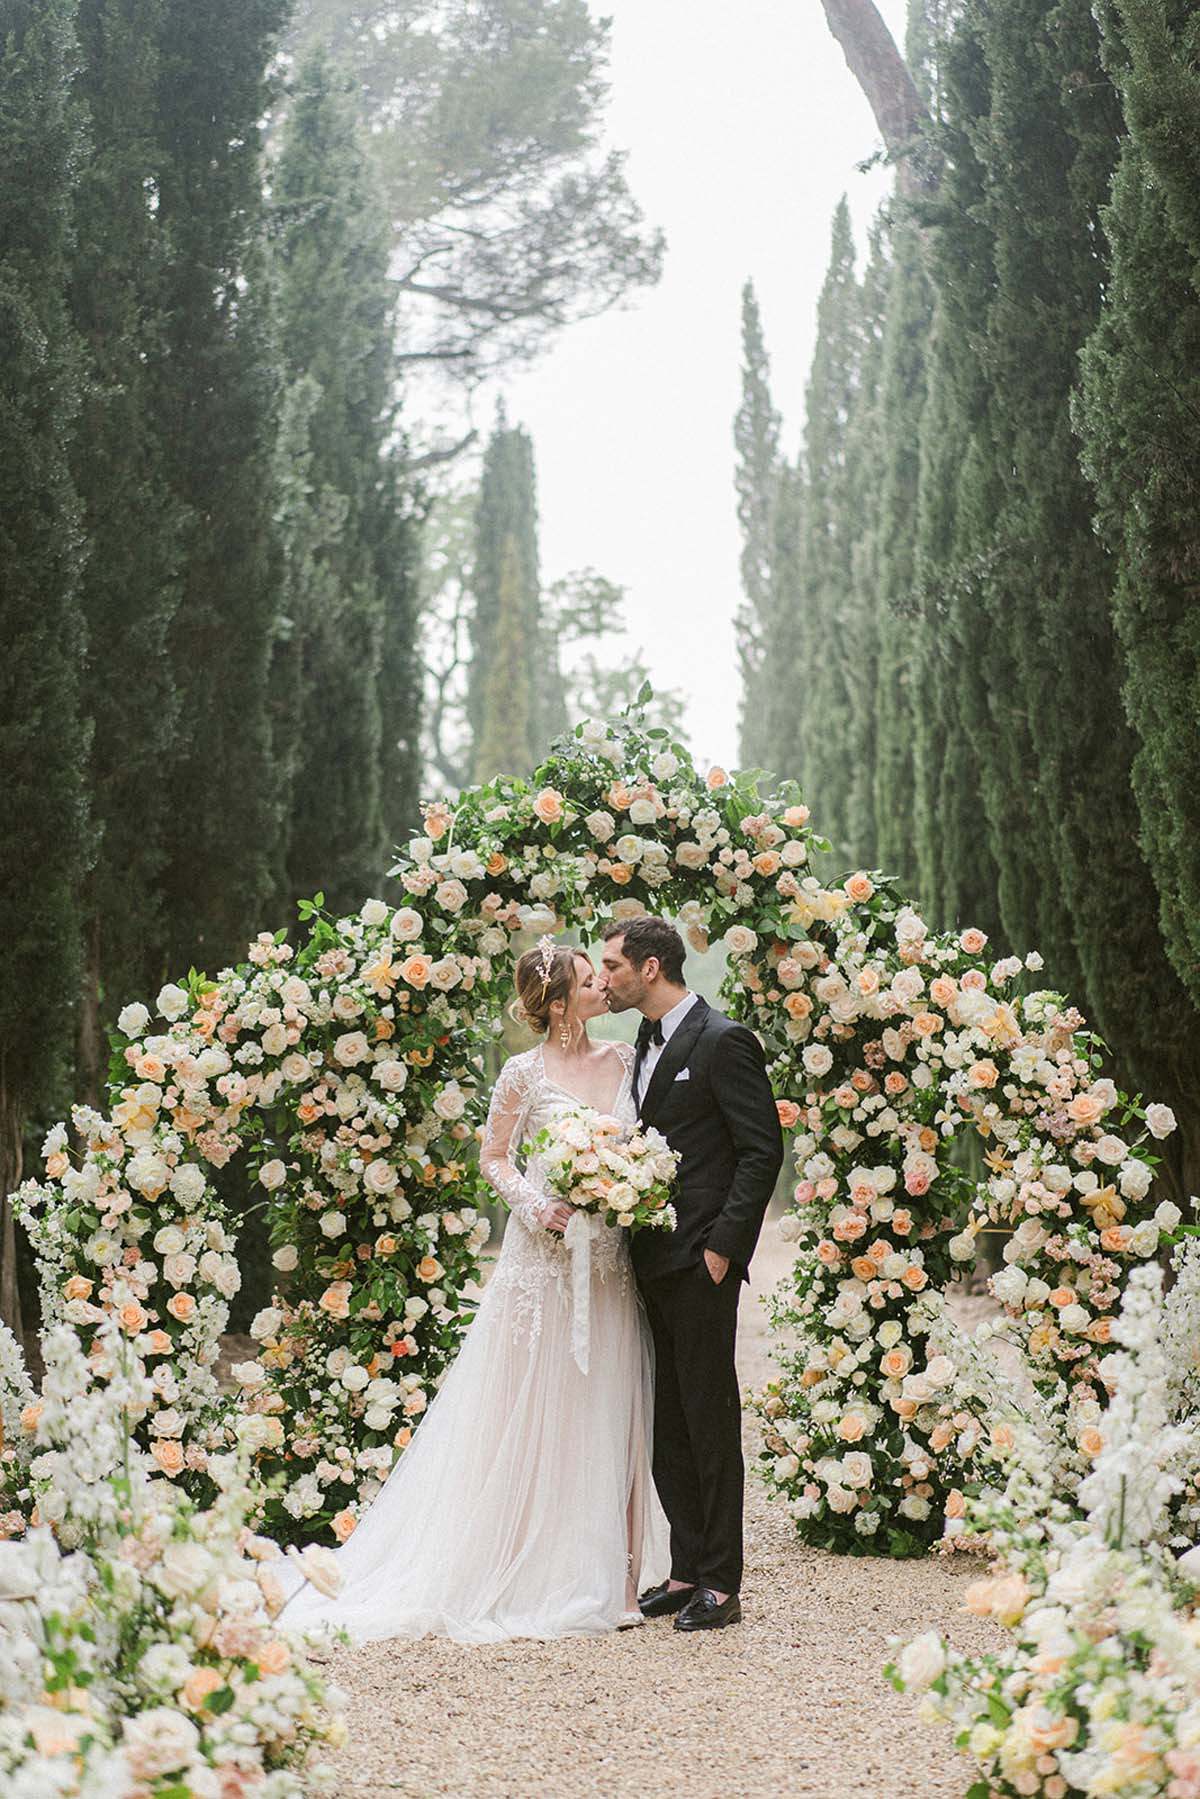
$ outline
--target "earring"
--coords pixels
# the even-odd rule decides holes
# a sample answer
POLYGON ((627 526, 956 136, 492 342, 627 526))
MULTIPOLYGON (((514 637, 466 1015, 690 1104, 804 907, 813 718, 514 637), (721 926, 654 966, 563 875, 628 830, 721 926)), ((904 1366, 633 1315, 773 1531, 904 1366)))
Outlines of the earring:
POLYGON ((564 1019, 559 1030, 560 1043, 564 1051, 569 1049, 571 1041, 571 1033, 564 1016, 564 1019))

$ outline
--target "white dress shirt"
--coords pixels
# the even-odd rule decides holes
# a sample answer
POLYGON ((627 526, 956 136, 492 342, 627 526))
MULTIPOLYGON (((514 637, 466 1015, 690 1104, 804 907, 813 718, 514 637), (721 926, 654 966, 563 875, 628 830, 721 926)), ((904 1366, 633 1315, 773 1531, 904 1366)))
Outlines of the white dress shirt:
POLYGON ((654 1069, 668 1041, 697 1000, 697 995, 689 990, 683 998, 661 1018, 660 1022, 664 1044, 651 1043, 647 1048, 641 1067, 638 1091, 634 1094, 635 1101, 639 1106, 647 1089, 654 1069))

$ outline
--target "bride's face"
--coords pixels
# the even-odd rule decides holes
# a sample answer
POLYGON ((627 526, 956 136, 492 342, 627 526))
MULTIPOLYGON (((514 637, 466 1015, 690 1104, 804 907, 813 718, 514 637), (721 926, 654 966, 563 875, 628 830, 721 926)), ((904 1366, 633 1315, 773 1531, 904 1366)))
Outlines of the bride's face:
POLYGON ((581 952, 575 956, 576 986, 569 1009, 582 1025, 607 1011, 607 998, 590 958, 581 952))

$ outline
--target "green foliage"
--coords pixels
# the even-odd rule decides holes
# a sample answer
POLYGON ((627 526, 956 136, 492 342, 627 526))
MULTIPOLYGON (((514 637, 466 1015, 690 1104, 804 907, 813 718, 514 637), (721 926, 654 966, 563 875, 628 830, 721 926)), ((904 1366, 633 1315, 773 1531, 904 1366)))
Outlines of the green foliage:
POLYGON ((389 819, 398 830, 416 816, 411 769, 385 755, 385 744, 416 735, 417 694, 404 658, 413 636, 410 530, 405 515, 402 446, 395 441, 395 371, 391 329, 396 290, 388 272, 389 234, 380 193, 359 134, 350 83, 319 50, 306 59, 296 79, 272 190, 276 223, 277 317, 286 380, 276 472, 286 504, 282 535, 285 578, 274 664, 276 750, 285 784, 286 897, 291 900, 325 882, 334 911, 350 909, 377 883, 386 859, 389 819), (384 692, 385 645, 392 644, 384 692))
POLYGON ((585 0, 408 0, 299 0, 289 46, 300 56, 315 45, 325 45, 351 70, 382 180, 401 275, 406 358, 430 360, 468 381, 539 350, 550 330, 605 309, 634 288, 658 280, 663 256, 661 233, 648 232, 625 180, 623 156, 598 148, 600 117, 605 100, 609 20, 591 15, 585 0))
POLYGON ((734 427, 736 492, 742 547, 740 563, 742 596, 736 619, 741 686, 740 734, 742 763, 749 765, 765 764, 772 752, 767 701, 775 646, 773 627, 775 516, 781 469, 780 416, 771 398, 769 363, 753 284, 746 282, 742 296, 742 396, 734 427))

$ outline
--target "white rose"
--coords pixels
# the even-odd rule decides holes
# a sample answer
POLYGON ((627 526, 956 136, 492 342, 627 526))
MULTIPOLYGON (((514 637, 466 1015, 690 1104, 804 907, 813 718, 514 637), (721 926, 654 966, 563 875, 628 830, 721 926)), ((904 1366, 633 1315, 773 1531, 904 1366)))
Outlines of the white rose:
POLYGON ((433 1103, 433 1110, 439 1117, 448 1122, 454 1122, 462 1116, 466 1105, 466 1098, 457 1082, 451 1082, 439 1093, 433 1103))
POLYGON ((156 1006, 160 1015, 173 1022, 179 1019, 189 1007, 189 1001, 187 993, 175 984, 166 984, 157 995, 156 1006))
POLYGON ((188 1252, 180 1252, 164 1258, 163 1273, 168 1283, 177 1288, 189 1285, 196 1270, 196 1257, 188 1252))
POLYGON ((290 1244, 286 1244, 275 1250, 272 1256, 272 1264, 279 1272, 290 1272, 296 1268, 299 1259, 297 1246, 290 1244))
MULTIPOLYGON (((1080 1304, 1074 1303, 1062 1308, 1059 1314, 1059 1321, 1064 1330, 1077 1334, 1086 1329, 1091 1320, 1089 1311, 1080 1304)), ((1158 1235, 1155 1231, 1155 1242, 1158 1235)))
POLYGON ((584 822, 589 833, 599 842, 607 842, 613 835, 616 827, 614 818, 607 811, 599 810, 588 815, 584 822))
POLYGON ((276 1335, 283 1322, 283 1313, 279 1308, 265 1307, 256 1314, 250 1325, 250 1335, 257 1341, 263 1341, 276 1335))
POLYGON ((907 1494, 901 1502, 899 1509, 903 1515, 915 1521, 923 1521, 929 1517, 931 1509, 930 1502, 914 1494, 907 1494))
POLYGON ((386 1093, 399 1093, 405 1089, 409 1077, 407 1065, 396 1058, 388 1057, 376 1065, 372 1077, 386 1093))
POLYGON ((287 1181, 287 1169, 282 1160, 275 1158, 263 1164, 259 1171, 258 1176, 259 1183, 269 1192, 279 1188, 287 1181))
POLYGON ((161 1228, 153 1237, 153 1246, 156 1252, 164 1256, 178 1254, 184 1249, 186 1241, 183 1231, 176 1225, 169 1225, 161 1228))
POLYGON ((291 1551, 291 1557, 309 1582, 322 1594, 328 1597, 334 1597, 340 1589, 343 1577, 333 1550, 323 1545, 309 1544, 302 1552, 291 1551))
POLYGON ((399 941, 414 941, 421 936, 423 928, 423 920, 419 912, 410 907, 400 907, 393 916, 391 924, 391 935, 399 941))
POLYGON ((842 1479, 846 1485, 856 1490, 871 1485, 873 1470, 870 1457, 864 1453, 856 1451, 846 1454, 842 1459, 842 1479))
POLYGON ((206 1182, 203 1170, 198 1164, 189 1162, 180 1164, 173 1170, 170 1181, 171 1191, 184 1206, 194 1205, 203 1199, 206 1189, 206 1182))
POLYGON ((1129 1246, 1135 1254, 1145 1257, 1152 1256, 1157 1251, 1159 1235, 1158 1226, 1152 1218, 1138 1223, 1131 1232, 1129 1246))
POLYGON ((1122 1195, 1128 1199, 1143 1199, 1148 1192, 1152 1181, 1152 1171, 1146 1164, 1136 1157, 1130 1157, 1121 1168, 1118 1183, 1122 1195))
POLYGON ((655 824, 658 815, 656 807, 653 801, 645 798, 639 798, 634 800, 629 809, 630 823, 641 826, 655 824))
POLYGON ((383 923, 387 918, 389 909, 383 901, 372 898, 365 902, 360 911, 360 917, 363 923, 369 926, 377 926, 383 923))
POLYGON ((857 1502, 855 1491, 839 1484, 833 1484, 828 1487, 826 1497, 831 1510, 839 1514, 846 1514, 854 1510, 857 1502))
POLYGON ((341 1035, 335 1040, 333 1048, 334 1059, 343 1067, 352 1067, 367 1058, 370 1053, 369 1045, 365 1034, 359 1030, 341 1035))
POLYGON ((700 844, 691 840, 684 840, 677 845, 674 852, 676 862, 682 867, 696 872, 707 865, 709 852, 700 844))
POLYGON ((725 932, 723 942, 731 955, 745 955, 750 953, 757 947, 758 941, 757 934, 747 926, 733 925, 725 932))
POLYGON ((773 1472, 775 1479, 781 1482, 787 1482, 794 1478, 799 1471, 800 1464, 798 1457, 794 1454, 787 1454, 776 1459, 773 1466, 773 1472))
POLYGON ((196 1724, 182 1712, 170 1706, 149 1708, 123 1720, 121 1746, 130 1769, 138 1782, 152 1781, 161 1776, 187 1768, 199 1750, 200 1734, 196 1724))
POLYGON ((139 1001, 125 1006, 119 1014, 117 1022, 119 1030, 131 1039, 140 1037, 149 1023, 150 1015, 146 1006, 139 1001))
POLYGON ((654 759, 651 765, 651 771, 656 781, 670 781, 679 770, 679 759, 671 752, 665 751, 658 754, 654 759))
POLYGON ((460 983, 463 975, 456 956, 448 955, 432 964, 430 971, 430 984, 439 991, 448 991, 460 983))
POLYGON ((833 1055, 825 1044, 809 1044, 802 1053, 803 1065, 809 1073, 819 1077, 827 1073, 833 1065, 833 1055))
POLYGON ((641 838, 634 834, 625 834, 618 838, 614 846, 614 852, 619 861, 626 863, 632 863, 638 861, 643 852, 643 844, 641 838))
POLYGON ((612 915, 614 922, 626 922, 631 918, 644 915, 647 909, 641 900, 631 897, 626 897, 615 901, 611 908, 612 915))
POLYGON ((209 1552, 199 1543, 184 1540, 169 1542, 163 1550, 158 1567, 152 1572, 155 1583, 167 1597, 180 1598, 199 1593, 212 1577, 215 1565, 209 1552))
POLYGON ((1152 1135, 1157 1139, 1166 1139, 1177 1127, 1177 1120, 1171 1108, 1165 1104, 1153 1103, 1146 1108, 1146 1124, 1152 1135))
POLYGON ((783 1241, 790 1242, 797 1241, 803 1233, 804 1226, 799 1216, 794 1212, 787 1212, 778 1221, 778 1234, 783 1241))
POLYGON ((1128 1147, 1123 1140, 1113 1135, 1102 1135, 1096 1145, 1096 1153, 1099 1160, 1109 1166, 1119 1166, 1128 1156, 1128 1147))
POLYGON ((880 1327, 877 1333, 877 1340, 884 1349, 890 1349, 900 1342, 904 1329, 898 1320, 886 1320, 880 1327))
POLYGON ((395 1168, 382 1157, 376 1157, 367 1165, 363 1175, 363 1184, 368 1192, 382 1195, 390 1193, 397 1185, 399 1177, 395 1168))
POLYGON ((357 1363, 351 1363, 341 1373, 340 1380, 343 1387, 350 1392, 361 1392, 366 1388, 371 1378, 366 1368, 357 1363))
POLYGON ((904 1647, 899 1659, 899 1673, 907 1688, 923 1692, 944 1672, 946 1665, 946 1654, 940 1638, 936 1632, 930 1630, 904 1647))
POLYGON ((440 907, 451 914, 456 914, 462 910, 469 897, 466 889, 462 882, 452 878, 437 885, 435 896, 440 907))
POLYGON ((1173 1232, 1180 1223, 1182 1216, 1181 1210, 1172 1201, 1164 1200, 1159 1205, 1154 1214, 1154 1222, 1161 1231, 1168 1233, 1173 1232))
POLYGON ((319 1222, 319 1227, 323 1235, 328 1239, 336 1239, 345 1233, 347 1227, 344 1215, 339 1210, 330 1210, 321 1215, 319 1222))

